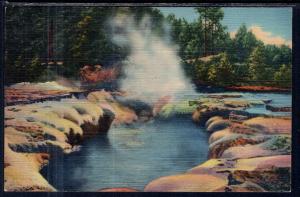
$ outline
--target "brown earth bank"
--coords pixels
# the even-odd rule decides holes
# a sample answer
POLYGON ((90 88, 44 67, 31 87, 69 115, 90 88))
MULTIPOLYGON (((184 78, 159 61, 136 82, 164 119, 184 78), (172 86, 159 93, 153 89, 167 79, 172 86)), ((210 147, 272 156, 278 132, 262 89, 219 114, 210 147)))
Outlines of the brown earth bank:
POLYGON ((57 80, 59 81, 54 81, 42 83, 30 83, 28 82, 18 83, 4 88, 5 98, 5 104, 6 106, 22 104, 31 104, 31 103, 47 101, 52 100, 60 100, 66 98, 72 98, 72 93, 79 92, 83 91, 70 83, 72 82, 68 82, 67 86, 61 84, 67 84, 67 80, 57 80))
POLYGON ((232 86, 224 88, 231 91, 238 91, 255 92, 291 92, 291 88, 282 88, 278 87, 264 86, 232 86))

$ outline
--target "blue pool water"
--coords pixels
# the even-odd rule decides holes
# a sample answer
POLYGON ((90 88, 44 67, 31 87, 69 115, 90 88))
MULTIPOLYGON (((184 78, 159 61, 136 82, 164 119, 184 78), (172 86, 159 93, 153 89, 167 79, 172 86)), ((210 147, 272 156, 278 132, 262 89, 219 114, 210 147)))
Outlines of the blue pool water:
MULTIPOLYGON (((128 187, 142 190, 146 184, 152 180, 163 176, 181 173, 207 160, 208 146, 208 136, 204 129, 192 122, 191 115, 172 117, 171 119, 156 119, 149 122, 136 124, 131 126, 113 126, 110 130, 107 135, 98 135, 88 139, 85 139, 79 151, 66 155, 61 154, 53 155, 49 165, 43 168, 42 173, 51 184, 60 191, 95 191, 103 188, 122 187, 128 187)), ((291 106, 291 94, 249 93, 242 93, 243 97, 252 100, 272 99, 272 104, 283 106, 291 106)), ((266 110, 264 106, 255 106, 246 110, 255 113, 265 113, 270 114, 271 112, 266 110)), ((181 99, 194 99, 204 95, 202 94, 189 95, 181 99)), ((285 113, 271 113, 275 115, 281 115, 285 113)), ((240 93, 231 93, 234 94, 242 94, 240 93)))
POLYGON ((55 155, 48 166, 44 167, 43 174, 51 184, 59 190, 70 191, 94 191, 102 188, 113 187, 129 187, 142 190, 147 183, 156 178, 163 176, 184 172, 190 168, 199 164, 207 159, 208 147, 208 136, 200 127, 194 124, 189 116, 165 120, 156 120, 139 125, 128 127, 112 127, 107 135, 99 135, 85 140, 81 147, 80 151, 72 153, 68 155, 55 155))

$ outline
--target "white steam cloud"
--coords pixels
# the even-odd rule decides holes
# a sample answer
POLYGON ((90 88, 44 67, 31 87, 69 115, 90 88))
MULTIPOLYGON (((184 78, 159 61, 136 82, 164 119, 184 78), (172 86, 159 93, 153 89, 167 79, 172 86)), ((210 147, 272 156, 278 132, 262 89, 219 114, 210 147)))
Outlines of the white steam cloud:
POLYGON ((165 35, 159 37, 152 32, 152 25, 150 17, 146 16, 137 24, 134 20, 133 16, 123 15, 118 15, 111 20, 112 32, 112 41, 120 46, 129 48, 130 52, 128 59, 124 62, 125 78, 121 80, 121 89, 126 91, 130 96, 150 102, 153 102, 164 96, 172 96, 173 98, 181 92, 193 91, 192 85, 189 82, 184 75, 184 72, 180 64, 180 59, 177 55, 177 47, 170 43, 169 27, 165 22, 165 35))

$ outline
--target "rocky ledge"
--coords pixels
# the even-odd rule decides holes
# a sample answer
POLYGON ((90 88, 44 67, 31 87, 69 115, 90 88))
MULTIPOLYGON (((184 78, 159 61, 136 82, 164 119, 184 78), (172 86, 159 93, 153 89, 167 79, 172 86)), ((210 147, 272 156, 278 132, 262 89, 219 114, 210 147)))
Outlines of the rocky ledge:
MULTIPOLYGON (((158 178, 145 186, 144 191, 149 192, 241 192, 290 191, 291 181, 290 182, 291 168, 291 116, 282 117, 248 113, 245 109, 254 105, 265 105, 265 101, 230 100, 230 95, 225 96, 211 96, 195 101, 190 101, 190 105, 197 105, 191 117, 195 122, 202 125, 210 135, 209 142, 209 146, 208 161, 187 171, 186 173, 158 178)), ((239 98, 237 95, 232 98, 239 98)))
MULTIPOLYGON (((291 153, 291 116, 274 116, 245 112, 247 108, 259 105, 265 106, 273 101, 247 100, 238 95, 212 95, 193 101, 184 101, 174 104, 169 102, 169 97, 163 98, 155 104, 153 109, 139 109, 144 105, 117 100, 111 93, 103 91, 90 92, 84 99, 69 98, 58 101, 47 101, 23 105, 5 106, 5 130, 4 187, 5 191, 56 191, 39 172, 48 163, 51 156, 54 152, 61 151, 67 154, 71 152, 76 144, 80 143, 85 138, 100 132, 107 132, 111 125, 130 124, 141 119, 144 120, 154 115, 164 118, 180 114, 191 116, 195 123, 202 125, 210 135, 208 161, 193 168, 182 174, 164 177, 151 181, 143 190, 147 192, 210 192, 215 191, 219 192, 230 191, 244 192, 273 191, 290 191, 291 153)), ((135 189, 127 188, 107 188, 98 191, 105 192, 135 192, 135 189)))
POLYGON ((82 99, 69 98, 58 101, 50 101, 38 102, 30 104, 15 105, 5 107, 5 166, 4 170, 5 182, 4 187, 5 191, 55 191, 56 189, 49 184, 39 172, 43 166, 47 164, 52 154, 58 151, 66 153, 72 152, 74 146, 78 144, 85 138, 96 134, 100 132, 107 132, 112 124, 129 124, 139 119, 135 111, 117 102, 109 92, 101 91, 97 91, 89 93, 86 98, 82 99))

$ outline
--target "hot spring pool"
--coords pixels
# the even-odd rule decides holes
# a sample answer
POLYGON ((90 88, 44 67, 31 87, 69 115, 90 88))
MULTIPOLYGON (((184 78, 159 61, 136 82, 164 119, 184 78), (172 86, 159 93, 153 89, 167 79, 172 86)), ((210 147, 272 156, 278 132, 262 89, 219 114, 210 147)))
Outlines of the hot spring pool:
MULTIPOLYGON (((42 169, 42 173, 53 186, 60 191, 94 191, 105 188, 122 187, 128 187, 142 190, 144 186, 154 179, 164 176, 182 173, 193 167, 194 167, 207 160, 208 148, 208 135, 203 128, 193 123, 191 119, 191 115, 184 115, 166 119, 156 119, 149 122, 136 124, 129 126, 112 126, 108 134, 98 135, 85 140, 81 145, 80 150, 67 155, 59 154, 59 153, 52 155, 49 165, 42 169)), ((273 104, 287 106, 291 106, 291 94, 278 94, 262 93, 258 94, 250 93, 242 93, 243 98, 252 99, 272 99, 273 104)), ((264 106, 256 106, 247 110, 253 113, 273 113, 266 110, 264 106)), ((197 98, 203 94, 187 95, 191 99, 197 98)), ((281 115, 281 113, 276 114, 281 115)))
POLYGON ((164 120, 158 119, 145 123, 128 127, 124 126, 120 127, 112 127, 107 135, 98 135, 85 140, 81 146, 80 151, 74 152, 68 155, 54 155, 48 166, 44 167, 42 173, 53 186, 61 191, 94 191, 102 188, 113 187, 129 187, 142 190, 147 183, 154 179, 159 177, 183 172, 196 165, 207 160, 208 148, 208 136, 199 126, 194 124, 189 116, 185 116, 164 120))

